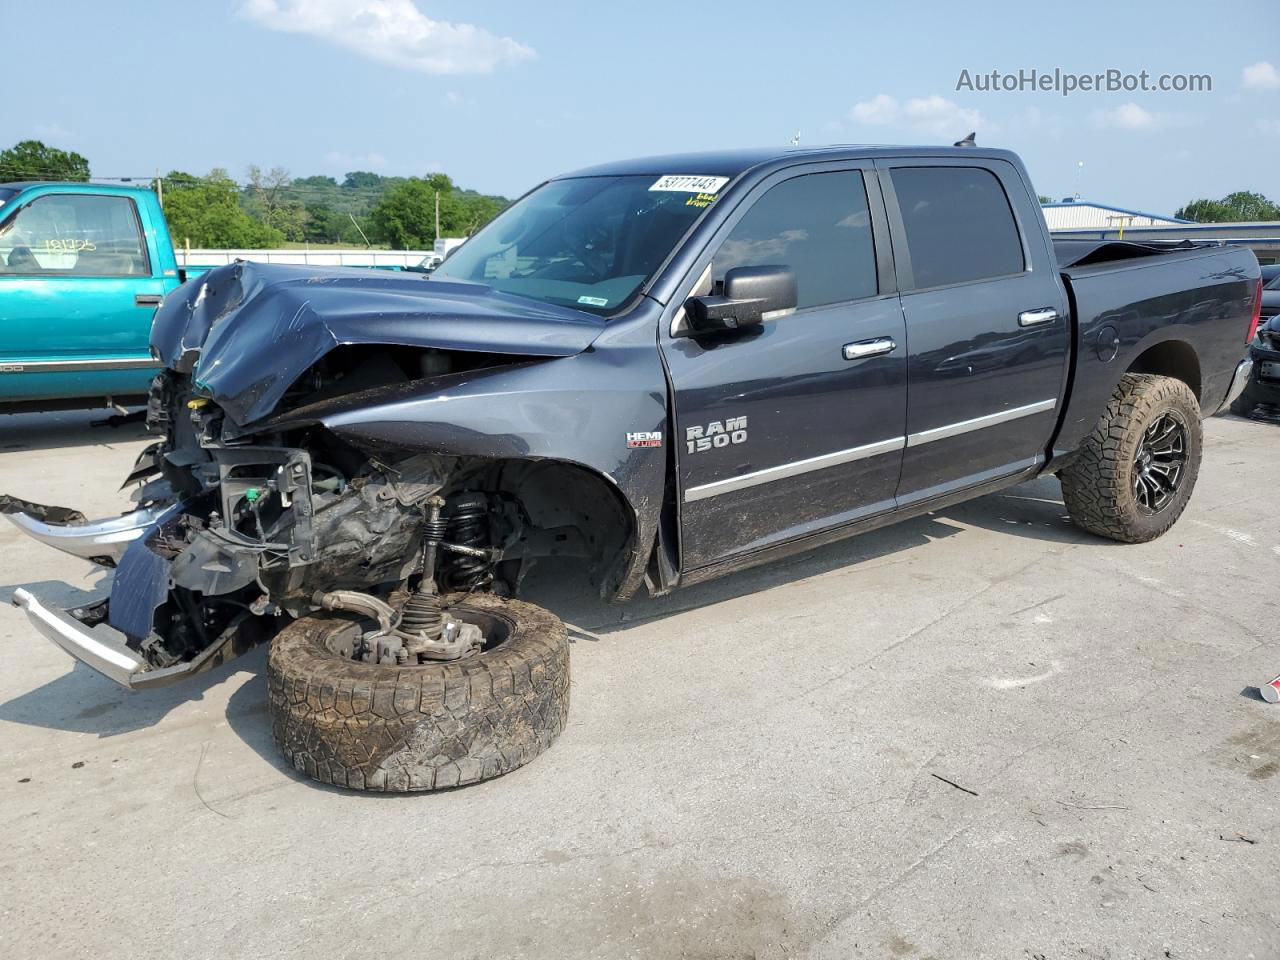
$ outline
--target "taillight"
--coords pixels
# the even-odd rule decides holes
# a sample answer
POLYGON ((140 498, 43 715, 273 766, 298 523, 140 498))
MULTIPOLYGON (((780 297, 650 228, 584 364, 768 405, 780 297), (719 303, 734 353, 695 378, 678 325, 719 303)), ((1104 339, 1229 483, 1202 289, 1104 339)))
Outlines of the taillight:
POLYGON ((1261 314, 1263 283, 1261 278, 1258 279, 1255 294, 1255 302, 1246 340, 1246 343, 1251 343, 1255 338, 1260 322, 1261 314))

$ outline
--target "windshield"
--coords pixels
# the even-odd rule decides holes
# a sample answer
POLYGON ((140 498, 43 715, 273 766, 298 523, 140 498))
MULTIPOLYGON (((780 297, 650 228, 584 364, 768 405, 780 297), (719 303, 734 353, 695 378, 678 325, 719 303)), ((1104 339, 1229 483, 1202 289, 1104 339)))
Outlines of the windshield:
POLYGON ((727 177, 627 176, 565 179, 549 182, 518 201, 463 245, 432 273, 432 279, 449 278, 484 283, 499 291, 604 315, 615 313, 651 277, 685 233, 714 202, 727 177))
POLYGON ((0 207, 4 206, 8 199, 15 195, 18 191, 16 189, 0 187, 0 207))
POLYGON ((1265 285, 1265 289, 1272 290, 1280 290, 1280 275, 1278 275, 1265 285))

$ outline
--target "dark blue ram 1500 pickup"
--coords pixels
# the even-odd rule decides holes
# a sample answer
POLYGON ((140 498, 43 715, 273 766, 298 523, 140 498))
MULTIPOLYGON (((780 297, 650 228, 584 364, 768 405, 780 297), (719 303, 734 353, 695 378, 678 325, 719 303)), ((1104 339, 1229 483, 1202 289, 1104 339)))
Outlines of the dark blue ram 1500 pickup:
POLYGON ((147 688, 187 677, 270 638, 269 687, 275 739, 297 768, 324 782, 371 790, 427 790, 493 777, 529 760, 555 740, 568 710, 568 645, 557 618, 513 597, 531 563, 576 556, 608 599, 627 600, 643 585, 655 595, 1049 473, 1060 476, 1069 514, 1088 531, 1130 543, 1162 535, 1186 507, 1201 461, 1201 419, 1231 402, 1246 382, 1260 287, 1258 262, 1244 249, 1092 241, 1052 243, 1023 165, 1012 153, 978 148, 831 148, 660 157, 592 168, 542 183, 460 248, 430 277, 234 264, 189 282, 165 299, 152 328, 152 352, 166 367, 152 388, 148 423, 160 437, 135 466, 137 512, 92 524, 72 510, 6 498, 9 518, 41 541, 117 567, 110 599, 65 613, 20 590, 14 598, 44 635, 128 687, 147 688))

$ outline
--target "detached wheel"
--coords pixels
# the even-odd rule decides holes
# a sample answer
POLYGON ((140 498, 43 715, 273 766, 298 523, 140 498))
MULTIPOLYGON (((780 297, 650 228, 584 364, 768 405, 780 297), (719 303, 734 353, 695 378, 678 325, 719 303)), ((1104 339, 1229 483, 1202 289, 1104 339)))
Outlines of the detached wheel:
POLYGON ((1199 405, 1193 392, 1184 382, 1172 378, 1141 374, 1127 374, 1122 378, 1097 425, 1084 442, 1077 458, 1059 474, 1065 503, 1073 522, 1090 532, 1122 542, 1134 543, 1149 541, 1165 533, 1184 511, 1197 479, 1202 447, 1202 429, 1199 405))
POLYGON ((569 706, 569 648, 563 624, 554 615, 531 604, 484 595, 444 598, 452 615, 483 627, 487 638, 483 651, 456 662, 403 666, 368 664, 351 658, 353 640, 369 625, 353 617, 317 616, 298 619, 274 638, 268 662, 269 700, 275 743, 297 770, 321 782, 354 789, 389 792, 425 791, 468 784, 502 775, 526 763, 548 748, 563 729, 569 706))

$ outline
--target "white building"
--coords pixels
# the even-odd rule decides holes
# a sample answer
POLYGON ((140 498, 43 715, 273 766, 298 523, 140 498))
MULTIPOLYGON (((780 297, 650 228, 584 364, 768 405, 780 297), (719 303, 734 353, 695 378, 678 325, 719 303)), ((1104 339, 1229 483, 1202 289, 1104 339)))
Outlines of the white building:
POLYGON ((1093 229, 1116 230, 1140 227, 1175 226, 1194 222, 1192 221, 1159 215, 1080 200, 1066 199, 1062 202, 1041 205, 1049 230, 1093 229))

